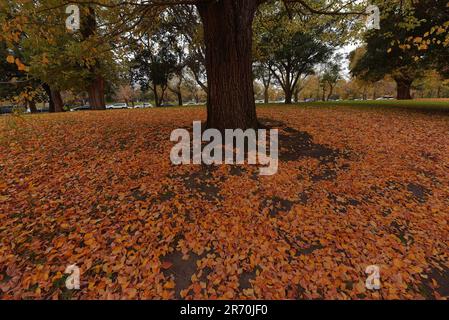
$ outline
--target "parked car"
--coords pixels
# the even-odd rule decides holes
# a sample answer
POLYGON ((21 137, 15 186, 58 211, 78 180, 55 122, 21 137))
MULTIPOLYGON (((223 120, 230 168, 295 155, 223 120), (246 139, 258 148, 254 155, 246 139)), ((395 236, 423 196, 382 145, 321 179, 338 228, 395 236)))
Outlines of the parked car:
POLYGON ((186 106, 190 106, 199 105, 197 103, 193 101, 190 101, 183 104, 186 106))
POLYGON ((69 111, 73 112, 78 111, 92 110, 92 108, 90 106, 86 105, 82 106, 81 106, 73 108, 69 111))
POLYGON ((377 100, 394 100, 395 98, 391 96, 385 96, 381 97, 376 99, 377 100))
POLYGON ((154 106, 150 103, 143 103, 139 104, 137 104, 133 107, 136 109, 143 108, 151 108, 154 106))
POLYGON ((6 106, 0 107, 0 114, 11 114, 13 112, 13 108, 15 107, 11 106, 7 105, 9 106, 6 106))
POLYGON ((127 109, 128 107, 126 103, 114 103, 116 104, 107 105, 106 108, 107 109, 127 109))
POLYGON ((174 105, 168 102, 165 102, 161 104, 161 107, 173 107, 174 105))

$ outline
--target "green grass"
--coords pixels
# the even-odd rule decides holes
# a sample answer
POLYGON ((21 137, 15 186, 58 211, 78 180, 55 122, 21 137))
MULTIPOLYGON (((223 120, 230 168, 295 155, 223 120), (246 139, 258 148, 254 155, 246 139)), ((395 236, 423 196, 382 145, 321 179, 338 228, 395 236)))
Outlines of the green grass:
POLYGON ((380 107, 387 108, 405 108, 409 109, 430 110, 428 111, 437 110, 441 111, 445 110, 449 111, 449 100, 444 101, 444 100, 431 101, 423 100, 374 100, 369 100, 367 101, 338 101, 320 102, 304 103, 300 103, 297 105, 310 106, 320 106, 325 107, 334 106, 357 107, 363 107, 376 108, 380 107))
POLYGON ((276 103, 264 104, 257 104, 257 108, 272 107, 280 107, 285 106, 296 107, 294 106, 313 108, 334 108, 338 107, 362 109, 372 109, 395 110, 404 110, 428 112, 449 113, 449 99, 435 100, 437 101, 427 100, 409 100, 405 101, 391 100, 386 100, 348 101, 304 102, 288 105, 276 103))

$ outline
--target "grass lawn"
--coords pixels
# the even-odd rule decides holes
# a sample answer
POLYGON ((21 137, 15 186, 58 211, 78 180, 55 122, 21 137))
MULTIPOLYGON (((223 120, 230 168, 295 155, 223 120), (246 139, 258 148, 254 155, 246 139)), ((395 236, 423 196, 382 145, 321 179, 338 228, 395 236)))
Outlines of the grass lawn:
MULTIPOLYGON (((191 127, 194 120, 205 120, 205 109, 200 107, 80 112, 0 118, 0 298, 77 299, 113 298, 170 299, 174 298, 283 299, 348 299, 449 298, 449 113, 377 108, 358 108, 371 102, 351 102, 351 106, 324 107, 319 103, 302 106, 270 106, 257 109, 263 123, 280 129, 280 166, 275 176, 258 176, 257 166, 173 166, 170 161, 170 134, 173 129, 191 127), (81 291, 65 290, 65 267, 75 263, 81 268, 81 291), (370 265, 379 265, 381 275, 382 290, 370 291, 365 288, 365 268, 370 265)), ((387 101, 384 106, 398 103, 387 101)))
POLYGON ((304 106, 334 107, 335 106, 356 107, 377 108, 390 108, 409 109, 425 111, 449 111, 449 99, 431 99, 427 100, 423 99, 424 100, 413 100, 409 101, 399 100, 384 100, 348 101, 334 101, 322 102, 322 101, 310 103, 299 103, 299 105, 304 106))

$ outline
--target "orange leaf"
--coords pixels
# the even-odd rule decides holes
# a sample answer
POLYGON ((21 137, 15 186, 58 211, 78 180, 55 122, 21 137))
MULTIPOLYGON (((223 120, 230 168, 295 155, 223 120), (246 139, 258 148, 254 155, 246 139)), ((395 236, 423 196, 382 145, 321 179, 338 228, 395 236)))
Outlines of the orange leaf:
POLYGON ((193 286, 193 290, 195 294, 199 294, 200 293, 202 289, 200 284, 199 283, 195 283, 193 286))
POLYGON ((167 269, 168 269, 173 265, 172 263, 168 261, 164 261, 162 264, 162 268, 166 270, 167 269))

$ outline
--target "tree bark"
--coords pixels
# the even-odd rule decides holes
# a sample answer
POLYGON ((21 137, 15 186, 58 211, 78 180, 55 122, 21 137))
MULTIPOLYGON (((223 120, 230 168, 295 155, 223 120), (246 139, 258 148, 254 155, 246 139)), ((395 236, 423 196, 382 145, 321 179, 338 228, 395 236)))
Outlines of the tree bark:
POLYGON ((54 112, 63 112, 64 110, 64 106, 62 98, 60 91, 56 90, 51 90, 51 97, 54 104, 54 112))
POLYGON ((182 87, 181 89, 182 83, 182 70, 179 72, 177 72, 177 75, 179 79, 179 81, 174 88, 169 85, 168 84, 168 89, 173 93, 176 95, 178 102, 178 106, 183 106, 182 87))
POLYGON ((252 67, 252 23, 259 1, 255 0, 236 1, 232 0, 219 0, 201 3, 197 5, 203 24, 206 49, 206 64, 208 88, 207 115, 207 127, 220 130, 241 128, 239 129, 258 128, 254 96, 252 67))
POLYGON ((299 98, 300 90, 297 88, 295 88, 293 95, 294 102, 297 103, 299 102, 299 98))
POLYGON ((29 102, 28 106, 30 110, 31 113, 37 113, 36 102, 33 100, 29 102))
POLYGON ((329 88, 329 92, 327 96, 327 100, 328 102, 331 98, 333 94, 334 87, 333 85, 329 85, 330 89, 329 88))
POLYGON ((271 82, 272 75, 271 71, 271 67, 269 64, 265 65, 266 71, 269 73, 267 74, 262 73, 262 81, 264 89, 264 103, 267 104, 269 103, 269 90, 271 82), (266 78, 265 76, 266 74, 266 78))
POLYGON ((97 75, 93 81, 90 84, 88 88, 88 98, 90 107, 94 110, 104 110, 106 109, 105 102, 105 96, 104 92, 105 88, 105 83, 104 79, 101 75, 97 75))
MULTIPOLYGON (((92 80, 87 89, 88 93, 88 97, 89 103, 91 108, 95 110, 106 110, 105 101, 105 82, 104 78, 100 75, 99 67, 101 62, 98 59, 95 64, 89 67, 88 69, 91 74, 92 80)), ((81 33, 84 39, 86 40, 95 35, 97 31, 96 13, 94 7, 91 5, 87 5, 86 10, 86 14, 82 17, 81 33)))
POLYGON ((289 87, 285 87, 284 91, 285 95, 285 104, 292 104, 292 92, 289 87))
POLYGON ((59 90, 54 90, 46 83, 45 82, 42 86, 46 93, 49 99, 49 112, 53 113, 54 112, 63 112, 64 110, 64 105, 61 94, 59 90))
POLYGON ((179 106, 183 106, 183 100, 181 91, 179 91, 178 93, 177 91, 178 105, 179 106))
POLYGON ((264 87, 264 103, 267 104, 269 103, 269 86, 265 86, 267 87, 264 87))
POLYGON ((48 97, 49 103, 49 112, 51 113, 55 112, 54 102, 53 101, 51 93, 51 89, 49 85, 47 83, 43 83, 42 86, 48 97))
POLYGON ((411 92, 411 87, 413 80, 405 79, 395 79, 397 86, 397 99, 400 100, 410 100, 412 99, 411 92))

